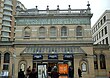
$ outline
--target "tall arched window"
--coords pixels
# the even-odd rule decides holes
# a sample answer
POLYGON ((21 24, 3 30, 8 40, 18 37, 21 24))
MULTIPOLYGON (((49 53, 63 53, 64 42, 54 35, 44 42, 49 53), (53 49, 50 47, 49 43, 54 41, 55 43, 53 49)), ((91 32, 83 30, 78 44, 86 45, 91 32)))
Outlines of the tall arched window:
POLYGON ((80 26, 79 25, 76 29, 76 36, 82 36, 82 27, 80 26))
POLYGON ((106 69, 106 64, 105 59, 105 55, 101 54, 100 57, 100 68, 102 69, 106 69))
POLYGON ((84 62, 81 64, 81 68, 83 72, 86 72, 87 70, 87 64, 88 63, 84 62))
POLYGON ((25 72, 26 70, 27 64, 25 60, 21 60, 18 64, 18 69, 20 69, 18 70, 23 69, 21 70, 25 72))
POLYGON ((94 54, 94 69, 98 69, 98 59, 96 54, 94 54))
POLYGON ((4 63, 10 63, 10 54, 9 53, 5 53, 4 56, 4 63))
POLYGON ((39 30, 39 37, 45 37, 46 31, 44 27, 40 27, 39 30))
POLYGON ((24 30, 24 37, 28 37, 29 38, 31 34, 31 29, 29 27, 25 27, 24 30))
POLYGON ((57 35, 57 29, 55 27, 51 27, 50 30, 50 37, 56 37, 57 35))
POLYGON ((67 27, 63 26, 62 28, 61 26, 61 36, 67 36, 67 27))

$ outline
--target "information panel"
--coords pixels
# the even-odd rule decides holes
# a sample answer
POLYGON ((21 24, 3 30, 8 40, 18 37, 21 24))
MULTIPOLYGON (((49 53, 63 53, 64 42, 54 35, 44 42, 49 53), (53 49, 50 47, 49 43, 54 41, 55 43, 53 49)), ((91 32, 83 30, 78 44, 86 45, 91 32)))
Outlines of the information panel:
POLYGON ((36 65, 39 67, 37 67, 38 73, 38 78, 47 78, 47 65, 45 64, 40 64, 36 65))
POLYGON ((58 68, 60 69, 58 69, 60 74, 68 74, 68 64, 58 64, 58 68))

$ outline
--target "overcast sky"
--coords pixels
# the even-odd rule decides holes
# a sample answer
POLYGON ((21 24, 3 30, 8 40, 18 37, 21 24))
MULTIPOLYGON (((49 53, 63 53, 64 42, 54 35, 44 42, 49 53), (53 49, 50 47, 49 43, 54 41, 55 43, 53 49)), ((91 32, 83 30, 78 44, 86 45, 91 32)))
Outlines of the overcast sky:
POLYGON ((43 8, 43 10, 46 9, 47 5, 49 6, 49 9, 56 9, 58 4, 59 6, 59 8, 62 9, 67 9, 69 4, 70 6, 71 4, 71 9, 86 9, 87 7, 87 2, 89 1, 91 9, 91 11, 93 14, 93 16, 91 20, 91 26, 93 26, 98 19, 103 13, 104 11, 109 9, 110 11, 110 0, 18 0, 23 3, 26 8, 30 9, 31 8, 35 8, 35 6, 38 6, 38 9, 42 10, 43 8))

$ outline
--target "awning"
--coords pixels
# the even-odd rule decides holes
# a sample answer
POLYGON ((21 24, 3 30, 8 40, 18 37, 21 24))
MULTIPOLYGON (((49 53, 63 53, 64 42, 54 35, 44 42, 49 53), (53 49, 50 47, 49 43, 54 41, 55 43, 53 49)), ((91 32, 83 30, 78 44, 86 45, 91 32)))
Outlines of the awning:
POLYGON ((84 50, 80 47, 78 46, 27 46, 23 51, 21 54, 60 54, 58 53, 67 54, 85 54, 84 50))

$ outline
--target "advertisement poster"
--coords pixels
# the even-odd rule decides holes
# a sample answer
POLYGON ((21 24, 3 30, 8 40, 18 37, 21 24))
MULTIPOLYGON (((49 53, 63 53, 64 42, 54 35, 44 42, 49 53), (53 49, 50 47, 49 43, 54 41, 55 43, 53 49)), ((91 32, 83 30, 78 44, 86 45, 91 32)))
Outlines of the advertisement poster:
POLYGON ((68 74, 68 64, 58 64, 59 72, 61 74, 68 74))
POLYGON ((46 66, 48 65, 45 64, 42 64, 38 65, 38 78, 47 78, 47 70, 46 66))

